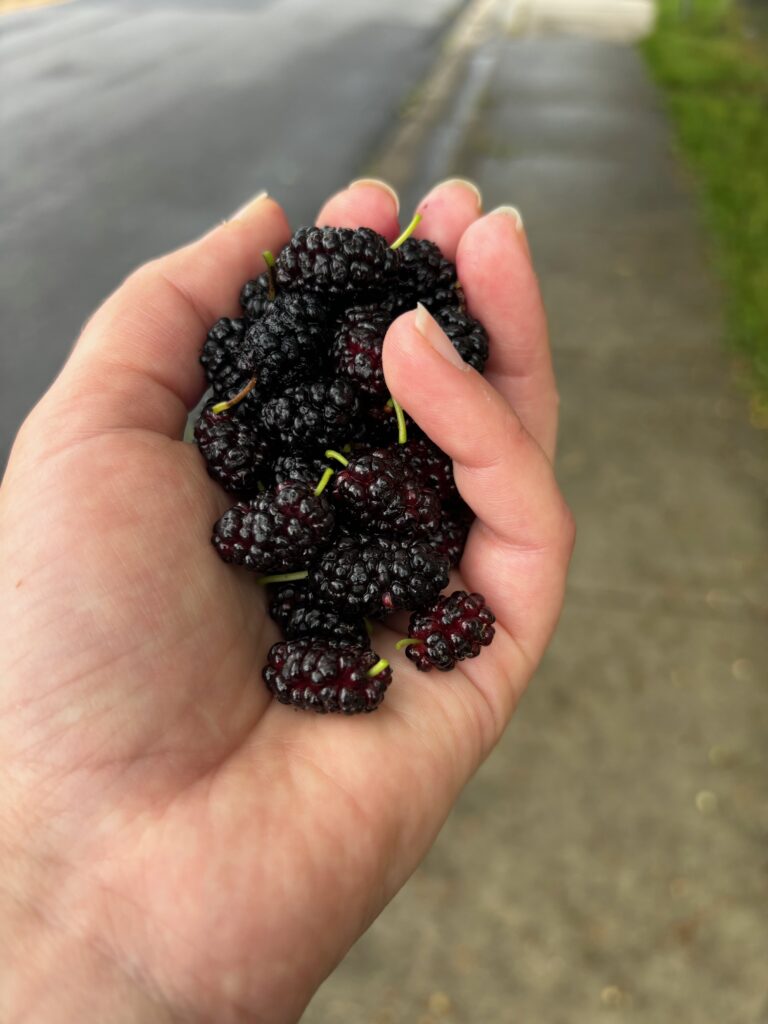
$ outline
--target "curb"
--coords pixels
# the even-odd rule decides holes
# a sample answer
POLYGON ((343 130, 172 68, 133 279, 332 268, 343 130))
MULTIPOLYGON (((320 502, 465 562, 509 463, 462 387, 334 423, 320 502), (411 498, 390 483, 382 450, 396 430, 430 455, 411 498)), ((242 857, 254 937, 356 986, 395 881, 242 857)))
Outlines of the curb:
POLYGON ((403 190, 411 181, 425 141, 437 126, 450 101, 458 92, 472 55, 490 38, 493 28, 503 26, 504 20, 502 9, 508 9, 508 0, 472 0, 448 34, 434 67, 418 87, 416 98, 402 117, 398 126, 375 155, 370 166, 370 173, 390 183, 397 190, 403 190))

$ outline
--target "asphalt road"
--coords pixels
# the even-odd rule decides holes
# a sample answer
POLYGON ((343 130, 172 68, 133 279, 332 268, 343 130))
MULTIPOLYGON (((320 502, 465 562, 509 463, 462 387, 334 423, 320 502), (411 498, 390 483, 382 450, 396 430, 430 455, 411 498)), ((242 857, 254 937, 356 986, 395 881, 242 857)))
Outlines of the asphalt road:
POLYGON ((193 237, 264 187, 283 201, 296 224, 312 218, 324 196, 357 175, 394 123, 401 106, 436 56, 440 35, 461 3, 456 0, 333 0, 218 0, 76 0, 68 4, 0 17, 0 117, 4 142, 0 159, 0 467, 4 465, 18 424, 55 375, 90 310, 139 262, 193 237))

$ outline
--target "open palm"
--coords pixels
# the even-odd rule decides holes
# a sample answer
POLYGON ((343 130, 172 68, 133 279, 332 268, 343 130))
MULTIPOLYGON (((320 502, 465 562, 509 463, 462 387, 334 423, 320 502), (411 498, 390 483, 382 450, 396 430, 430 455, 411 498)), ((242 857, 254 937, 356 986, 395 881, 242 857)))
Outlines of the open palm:
MULTIPOLYGON (((524 236, 513 213, 502 210, 482 218, 472 189, 448 182, 425 197, 420 234, 433 238, 457 264, 470 307, 490 330, 492 353, 486 380, 442 356, 440 332, 433 322, 420 334, 410 313, 392 325, 385 344, 385 371, 391 392, 454 461, 458 487, 477 514, 456 586, 484 592, 498 619, 497 638, 478 660, 464 662, 450 675, 419 673, 393 646, 400 633, 379 626, 372 646, 395 667, 394 683, 376 714, 351 718, 297 713, 271 700, 259 672, 277 632, 265 613, 265 596, 251 576, 221 564, 209 542, 211 524, 230 502, 208 477, 197 449, 180 441, 187 410, 198 402, 204 383, 196 358, 205 330, 219 315, 235 315, 239 284, 262 269, 260 251, 280 248, 291 233, 280 206, 265 196, 196 243, 137 271, 104 305, 87 326, 63 372, 21 429, 0 495, 0 944, 13 952, 0 971, 0 1019, 7 1021, 260 1021, 295 1022, 315 989, 411 873, 432 842, 460 789, 495 743, 550 637, 560 606, 574 530, 551 473, 557 406, 544 319, 524 236)), ((370 226, 392 239, 399 232, 394 199, 374 183, 359 183, 332 198, 319 216, 320 223, 370 226)))

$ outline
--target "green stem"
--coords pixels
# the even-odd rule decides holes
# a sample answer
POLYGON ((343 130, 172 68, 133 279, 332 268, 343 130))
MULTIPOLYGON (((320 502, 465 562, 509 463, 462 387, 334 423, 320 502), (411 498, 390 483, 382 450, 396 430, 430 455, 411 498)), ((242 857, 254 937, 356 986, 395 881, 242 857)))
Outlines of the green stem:
POLYGON ((407 441, 407 427, 403 410, 397 401, 392 398, 393 407, 396 414, 398 426, 398 444, 405 444, 407 441))
POLYGON ((220 402, 212 406, 211 410, 215 415, 228 410, 236 405, 245 398, 250 391, 256 386, 257 381, 256 377, 252 377, 242 389, 232 398, 226 401, 220 402))
POLYGON ((371 621, 367 617, 363 617, 363 622, 366 630, 369 636, 373 636, 373 625, 371 621))
POLYGON ((334 473, 333 469, 327 466, 314 491, 314 495, 317 496, 321 495, 334 473))
POLYGON ((422 219, 422 214, 416 213, 406 228, 390 247, 393 251, 401 246, 412 234, 422 219))
POLYGON ((258 578, 257 582, 264 585, 274 583, 280 583, 301 580, 307 578, 309 574, 307 570, 278 574, 269 576, 265 576, 258 578))
POLYGON ((276 294, 276 290, 274 274, 275 258, 273 254, 270 250, 263 250, 262 256, 266 264, 268 280, 268 291, 267 296, 269 301, 274 301, 276 294))
POLYGON ((396 642, 395 647, 398 651, 400 651, 411 645, 419 644, 423 641, 415 638, 404 638, 396 642))
POLYGON ((382 673, 385 669, 389 667, 389 662, 385 659, 382 658, 366 672, 369 677, 374 677, 382 673))
POLYGON ((325 450, 325 457, 334 459, 338 461, 345 467, 349 466, 349 461, 342 455, 338 452, 334 450, 325 450))

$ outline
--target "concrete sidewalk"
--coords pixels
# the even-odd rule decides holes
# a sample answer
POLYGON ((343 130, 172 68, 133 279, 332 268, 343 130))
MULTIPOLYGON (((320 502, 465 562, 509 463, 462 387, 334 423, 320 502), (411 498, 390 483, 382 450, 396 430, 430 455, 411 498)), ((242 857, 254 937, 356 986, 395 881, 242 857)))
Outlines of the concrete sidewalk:
POLYGON ((444 171, 477 178, 488 205, 514 201, 523 211, 546 297, 563 400, 560 477, 581 528, 567 602, 558 637, 504 741, 467 790, 425 864, 317 996, 304 1019, 307 1024, 498 1024, 590 1024, 605 1019, 661 1024, 766 1024, 768 1020, 768 758, 768 638, 767 444, 747 423, 745 396, 732 387, 722 345, 721 301, 692 208, 690 184, 671 155, 669 127, 637 52, 615 43, 547 36, 493 40, 484 56, 490 71, 458 156, 444 171))

